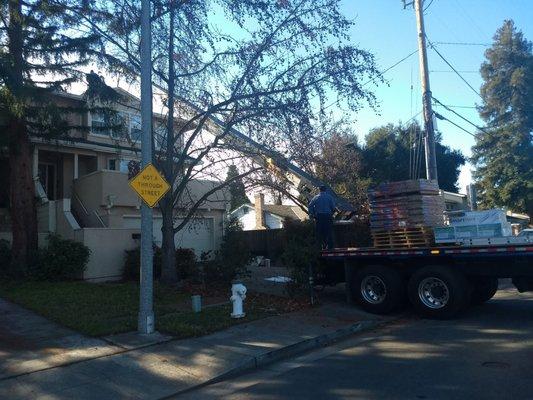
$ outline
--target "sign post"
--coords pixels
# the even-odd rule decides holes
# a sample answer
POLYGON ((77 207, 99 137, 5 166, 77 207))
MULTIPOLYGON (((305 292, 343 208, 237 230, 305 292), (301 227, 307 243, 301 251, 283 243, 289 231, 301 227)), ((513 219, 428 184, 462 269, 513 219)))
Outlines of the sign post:
MULTIPOLYGON (((141 0, 141 47, 140 51, 141 65, 141 126, 142 132, 141 145, 142 161, 141 165, 143 169, 150 165, 152 161, 152 92, 151 71, 152 67, 151 56, 151 32, 150 15, 151 11, 150 0, 141 0)), ((144 202, 141 206, 141 259, 139 307, 138 324, 138 331, 142 334, 152 334, 155 329, 153 306, 153 250, 152 246, 153 230, 153 216, 152 209, 144 202)))

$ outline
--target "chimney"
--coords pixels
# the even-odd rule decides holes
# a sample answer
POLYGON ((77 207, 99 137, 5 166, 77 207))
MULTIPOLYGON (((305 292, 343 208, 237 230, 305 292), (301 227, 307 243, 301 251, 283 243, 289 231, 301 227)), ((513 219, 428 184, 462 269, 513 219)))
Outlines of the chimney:
POLYGON ((255 229, 258 230, 266 229, 264 211, 264 194, 262 193, 258 193, 254 195, 255 203, 254 201, 255 214, 255 218, 256 222, 255 229))

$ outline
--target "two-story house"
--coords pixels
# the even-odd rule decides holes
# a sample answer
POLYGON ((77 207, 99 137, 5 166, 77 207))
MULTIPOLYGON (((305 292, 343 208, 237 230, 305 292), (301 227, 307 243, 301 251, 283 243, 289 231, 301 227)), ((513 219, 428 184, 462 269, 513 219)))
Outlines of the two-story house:
MULTIPOLYGON (((73 126, 82 126, 86 129, 73 130, 68 139, 47 141, 33 137, 33 172, 38 198, 38 224, 41 243, 52 232, 82 242, 91 249, 91 257, 83 279, 90 280, 107 280, 120 278, 124 259, 124 251, 138 246, 140 227, 140 200, 128 184, 128 163, 132 160, 140 161, 140 147, 141 127, 139 99, 122 89, 116 89, 122 96, 122 100, 114 107, 124 128, 119 130, 107 130, 103 115, 97 112, 73 113, 67 117, 73 126)), ((221 241, 228 196, 223 191, 213 194, 187 226, 176 235, 176 247, 193 248, 198 256, 203 252, 215 250, 221 241)), ((10 239, 9 194, 9 161, 0 154, 0 238, 10 239)), ((84 96, 58 92, 54 97, 58 104, 80 109, 86 100, 84 96)), ((188 193, 198 198, 215 186, 217 182, 196 180, 190 182, 188 193)), ((154 114, 154 139, 156 151, 164 134, 165 120, 163 115, 154 114)), ((154 242, 161 245, 161 215, 155 208, 154 217, 154 242)))

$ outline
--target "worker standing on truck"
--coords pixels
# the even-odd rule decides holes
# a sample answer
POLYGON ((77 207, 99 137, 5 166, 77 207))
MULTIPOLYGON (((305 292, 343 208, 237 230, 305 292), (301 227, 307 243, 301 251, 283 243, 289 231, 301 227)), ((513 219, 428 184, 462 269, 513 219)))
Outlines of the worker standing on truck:
POLYGON ((335 202, 332 196, 327 193, 327 186, 320 186, 320 193, 311 200, 308 207, 310 217, 315 220, 317 237, 322 249, 331 249, 334 247, 333 240, 333 214, 335 210, 335 202))

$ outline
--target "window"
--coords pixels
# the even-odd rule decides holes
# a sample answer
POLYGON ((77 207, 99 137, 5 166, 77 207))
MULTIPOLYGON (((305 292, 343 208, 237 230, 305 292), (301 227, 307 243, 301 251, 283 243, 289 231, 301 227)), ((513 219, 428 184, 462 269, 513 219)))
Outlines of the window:
POLYGON ((106 114, 98 111, 96 112, 91 112, 91 133, 101 135, 110 136, 114 138, 123 138, 128 131, 128 116, 124 113, 118 113, 114 114, 112 113, 106 114))
POLYGON ((128 173, 128 165, 132 159, 126 158, 123 158, 119 159, 108 159, 108 170, 119 171, 124 173, 128 173))
POLYGON ((165 147, 166 137, 167 131, 167 127, 164 122, 155 120, 153 123, 155 125, 153 126, 154 136, 154 145, 156 149, 160 149, 165 147))
POLYGON ((49 163, 38 163, 38 174, 39 180, 44 190, 47 195, 48 199, 52 200, 56 200, 56 165, 49 163))
POLYGON ((129 130, 129 121, 128 114, 121 112, 112 115, 110 119, 110 124, 114 129, 110 131, 112 137, 116 139, 126 138, 129 130))
POLYGON ((108 169, 111 170, 117 170, 117 160, 115 159, 108 159, 108 169))
POLYGON ((140 115, 131 114, 129 119, 130 125, 130 136, 132 143, 136 143, 141 141, 142 132, 141 127, 141 119, 140 115))
POLYGON ((91 112, 91 133, 95 134, 104 135, 109 135, 110 131, 108 128, 108 124, 106 123, 106 119, 104 114, 100 112, 91 112))
POLYGON ((120 172, 128 173, 128 165, 131 160, 129 159, 121 159, 119 169, 120 167, 120 172))

